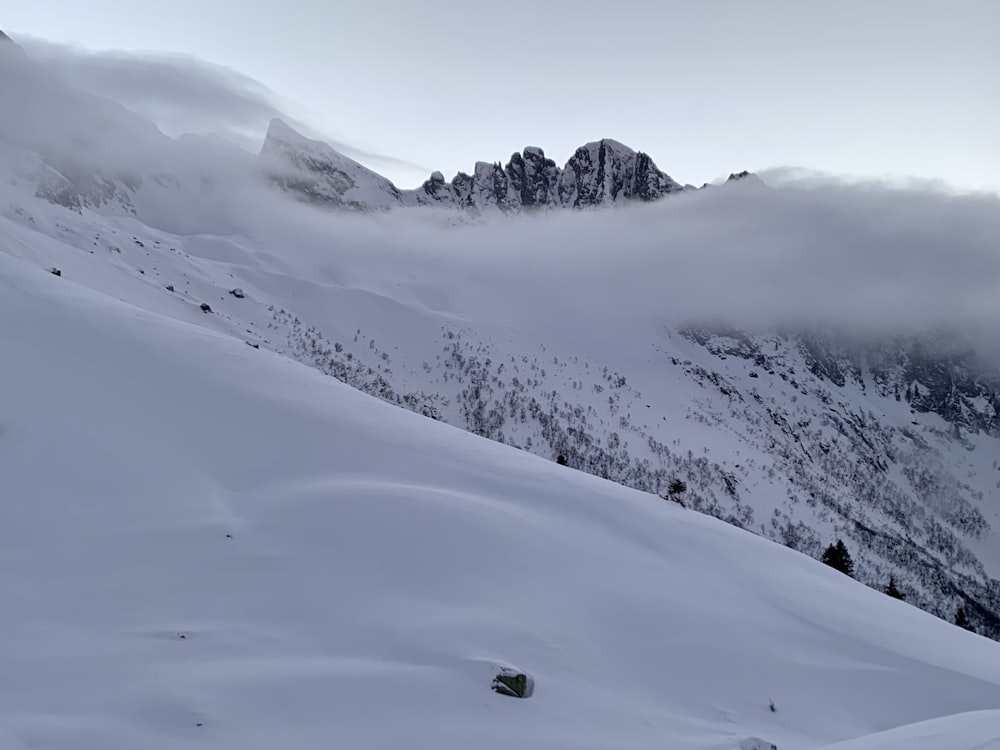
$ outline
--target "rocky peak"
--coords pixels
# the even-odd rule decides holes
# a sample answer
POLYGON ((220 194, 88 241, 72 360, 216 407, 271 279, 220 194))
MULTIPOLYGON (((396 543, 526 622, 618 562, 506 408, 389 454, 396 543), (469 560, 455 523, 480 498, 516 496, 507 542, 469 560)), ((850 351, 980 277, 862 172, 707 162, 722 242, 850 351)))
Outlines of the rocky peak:
POLYGON ((409 200, 404 196, 404 202, 422 205, 434 203, 479 210, 495 207, 504 212, 567 207, 578 208, 607 205, 629 201, 653 201, 684 189, 657 168, 649 156, 608 138, 579 147, 562 170, 538 147, 530 146, 512 154, 507 164, 478 162, 471 175, 461 172, 447 185, 437 172, 409 200))
POLYGON ((562 169, 538 147, 532 145, 512 154, 506 165, 499 162, 476 162, 471 174, 460 172, 449 182, 437 170, 416 190, 400 191, 390 182, 322 142, 305 137, 277 118, 271 123, 260 155, 273 182, 305 201, 336 208, 386 209, 398 206, 440 206, 479 211, 493 209, 506 213, 567 207, 581 208, 635 201, 653 201, 685 189, 657 168, 650 157, 609 138, 581 146, 562 169))
POLYGON ((506 167, 512 198, 520 207, 530 209, 558 204, 558 193, 557 188, 560 171, 555 162, 546 158, 541 148, 528 146, 520 153, 515 152, 511 157, 506 167))
POLYGON ((628 200, 652 201, 683 189, 678 183, 657 168, 650 157, 611 139, 605 139, 579 147, 565 166, 559 182, 559 191, 562 204, 577 207, 602 205, 628 200))
POLYGON ((400 192, 390 181, 342 154, 324 142, 307 138, 278 118, 271 121, 260 154, 266 173, 273 182, 299 199, 327 207, 358 209, 387 209, 400 203, 400 192))
POLYGON ((744 170, 737 173, 731 173, 724 184, 740 183, 742 185, 751 185, 767 187, 757 174, 744 170))

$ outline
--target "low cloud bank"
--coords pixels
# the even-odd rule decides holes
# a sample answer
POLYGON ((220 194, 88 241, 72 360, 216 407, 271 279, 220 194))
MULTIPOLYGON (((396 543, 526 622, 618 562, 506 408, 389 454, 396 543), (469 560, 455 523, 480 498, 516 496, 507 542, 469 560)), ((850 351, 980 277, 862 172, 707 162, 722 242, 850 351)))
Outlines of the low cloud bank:
POLYGON ((269 92, 241 75, 191 60, 111 54, 96 55, 34 42, 28 45, 30 64, 6 61, 0 69, 0 96, 7 104, 0 113, 0 140, 118 170, 179 176, 176 186, 166 180, 153 222, 172 231, 238 233, 316 269, 317 275, 411 297, 414 302, 446 298, 457 312, 522 326, 553 318, 575 320, 581 340, 588 329, 605 328, 626 337, 639 326, 658 326, 688 319, 722 319, 746 328, 775 325, 843 328, 865 336, 948 328, 972 335, 985 354, 1000 353, 1000 198, 993 194, 959 195, 934 184, 887 185, 855 183, 789 170, 764 175, 771 186, 745 180, 645 205, 606 210, 481 219, 471 224, 455 221, 426 208, 359 217, 326 214, 294 203, 265 186, 253 155, 209 138, 170 140, 152 125, 196 112, 205 131, 262 135, 267 119, 280 114, 269 92))

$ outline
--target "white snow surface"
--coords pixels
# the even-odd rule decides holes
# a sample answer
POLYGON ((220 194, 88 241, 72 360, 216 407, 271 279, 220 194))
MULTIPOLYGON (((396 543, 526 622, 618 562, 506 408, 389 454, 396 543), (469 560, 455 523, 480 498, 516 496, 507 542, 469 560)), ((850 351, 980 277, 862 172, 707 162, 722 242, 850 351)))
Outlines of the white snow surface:
POLYGON ((4 603, 0 721, 4 748, 422 748, 734 748, 754 736, 788 750, 851 740, 844 749, 1000 747, 1000 646, 858 584, 809 558, 713 519, 382 403, 309 368, 222 332, 132 305, 0 252, 0 394, 0 598, 4 603), (536 679, 535 695, 524 702, 490 692, 489 681, 500 664, 526 670, 536 679))
MULTIPOLYGON (((837 388, 810 375, 800 353, 779 336, 760 338, 768 365, 728 353, 725 336, 699 346, 676 332, 678 314, 757 311, 842 310, 841 277, 875 241, 909 257, 920 242, 949 247, 949 265, 976 267, 987 296, 967 278, 955 298, 939 288, 943 274, 924 274, 950 308, 995 296, 977 239, 942 242, 935 227, 972 225, 983 239, 997 235, 957 203, 942 215, 886 200, 827 211, 819 201, 742 184, 638 208, 471 225, 429 207, 363 217, 322 215, 261 185, 254 158, 204 138, 167 139, 128 111, 16 73, 0 80, 13 102, 32 92, 33 105, 0 111, 0 594, 4 606, 0 644, 0 748, 614 748, 795 749, 996 748, 1000 742, 1000 646, 855 582, 795 552, 672 503, 555 464, 538 421, 512 415, 535 400, 613 454, 685 477, 693 495, 721 514, 754 511, 746 526, 764 535, 800 521, 823 542, 851 528, 810 499, 821 485, 848 504, 854 491, 844 478, 875 456, 916 515, 954 508, 975 522, 942 554, 950 576, 1000 572, 1000 440, 981 434, 954 435, 945 421, 854 381, 837 388), (479 388, 486 406, 514 404, 498 438, 525 451, 483 440, 443 423, 468 424, 466 395, 479 388), (440 423, 374 399, 332 378, 330 348, 367 390, 437 412, 440 423), (523 669, 535 678, 535 695, 522 702, 489 691, 499 666, 523 669), (867 453, 835 430, 847 422, 879 443, 867 453), (794 295, 773 294, 774 266, 798 278, 794 295), (861 217, 857 243, 840 241, 845 216, 861 217), (842 464, 813 462, 825 444, 842 464), (75 211, 44 201, 58 191, 75 211), (904 474, 923 466, 941 481, 904 474)), ((395 188, 353 161, 288 132, 314 195, 392 204, 395 188)), ((892 573, 914 601, 925 584, 877 551, 853 548, 859 576, 878 586, 892 573)), ((850 285, 859 316, 892 322, 877 273, 873 285, 850 285)), ((857 504, 862 519, 901 533, 881 507, 857 504)), ((956 598, 925 601, 950 618, 956 598)), ((890 298, 909 320, 925 308, 890 298)))

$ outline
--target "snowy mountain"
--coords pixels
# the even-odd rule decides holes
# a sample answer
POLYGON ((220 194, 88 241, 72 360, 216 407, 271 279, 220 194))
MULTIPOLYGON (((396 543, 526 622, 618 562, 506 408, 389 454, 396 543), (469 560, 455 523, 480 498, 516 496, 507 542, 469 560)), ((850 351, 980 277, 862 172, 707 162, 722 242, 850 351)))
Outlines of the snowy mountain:
MULTIPOLYGON (((9 690, 0 704, 0 735, 8 748, 241 747, 483 747, 695 748, 709 750, 816 748, 967 750, 997 747, 1000 720, 1000 646, 880 594, 805 556, 703 515, 389 406, 274 352, 249 347, 217 322, 259 291, 209 314, 147 286, 144 309, 94 290, 131 277, 103 256, 68 252, 62 278, 0 252, 0 320, 5 321, 0 390, 15 395, 0 408, 0 487, 3 499, 0 587, 5 605, 5 636, 0 645, 9 690), (525 702, 490 691, 491 680, 501 667, 524 670, 535 680, 535 694, 525 702)), ((224 266, 203 259, 175 267, 220 271, 224 266)), ((39 240, 37 252, 59 252, 55 243, 39 240)), ((10 249, 11 227, 5 220, 2 245, 10 249)))
POLYGON ((152 153, 160 151, 165 140, 155 127, 113 102, 91 96, 38 71, 16 45, 8 40, 0 43, 0 96, 6 102, 17 102, 6 109, 0 124, 0 143, 9 181, 22 184, 41 198, 72 209, 112 206, 124 212, 135 212, 130 199, 135 187, 137 163, 121 164, 110 144, 119 139, 152 153), (58 117, 60 110, 75 113, 73 118, 58 117))
POLYGON ((260 156, 277 185, 309 202, 328 207, 367 210, 384 209, 400 205, 402 196, 391 182, 338 152, 325 143, 305 138, 279 119, 275 119, 270 124, 260 156))
POLYGON ((949 624, 961 606, 978 633, 1000 638, 1000 366, 991 356, 990 297, 963 275, 960 298, 948 284, 949 269, 974 268, 989 292, 998 215, 956 198, 774 190, 745 173, 712 190, 683 190, 642 155, 610 140, 586 145, 561 169, 538 148, 410 192, 276 120, 258 156, 211 137, 170 138, 122 107, 37 75, 21 62, 0 66, 0 100, 26 103, 0 111, 0 392, 17 395, 0 406, 0 580, 11 625, 3 654, 13 688, 0 713, 5 747, 327 746, 436 746, 788 748, 992 747, 1000 688, 996 644, 949 624), (537 692, 524 703, 490 692, 489 682, 502 665, 532 673, 537 692), (839 537, 854 557, 856 582, 814 561, 839 537), (503 220, 503 212, 626 203, 620 211, 551 211, 503 220), (907 599, 903 604, 880 593, 891 577, 907 599), (892 286, 908 277, 930 278, 926 286, 892 286), (471 207, 482 220, 457 221, 471 207))
MULTIPOLYGON (((561 170, 534 146, 512 155, 508 164, 478 162, 472 174, 458 173, 449 184, 438 171, 415 190, 400 190, 385 178, 320 141, 303 136, 279 118, 271 122, 257 161, 242 153, 242 171, 252 173, 304 201, 328 208, 367 211, 426 205, 476 211, 495 209, 508 213, 528 209, 605 206, 631 201, 654 201, 684 189, 656 166, 649 157, 608 138, 580 147, 561 170)), ((109 207, 121 213, 137 214, 136 195, 149 185, 155 201, 162 200, 162 190, 179 184, 188 192, 204 189, 205 175, 190 167, 200 162, 188 139, 169 140, 155 126, 115 103, 79 90, 36 69, 17 45, 6 38, 0 41, 0 64, 6 69, 0 79, 4 100, 22 103, 1 122, 4 147, 28 149, 7 157, 17 163, 16 178, 29 183, 37 196, 74 210, 109 207), (121 151, 144 155, 140 163, 118 164, 121 151), (54 117, 52 113, 68 110, 79 114, 76 118, 54 117)))
POLYGON ((504 213, 562 207, 580 208, 611 205, 631 201, 653 201, 682 190, 681 186, 657 168, 649 156, 609 139, 579 147, 562 170, 537 147, 526 147, 523 153, 514 153, 507 164, 478 162, 471 175, 461 172, 448 183, 440 172, 435 172, 420 188, 402 192, 383 177, 367 169, 323 143, 305 138, 279 119, 271 123, 261 154, 279 186, 308 202, 334 208, 381 210, 402 206, 431 206, 476 210, 497 209, 504 213))

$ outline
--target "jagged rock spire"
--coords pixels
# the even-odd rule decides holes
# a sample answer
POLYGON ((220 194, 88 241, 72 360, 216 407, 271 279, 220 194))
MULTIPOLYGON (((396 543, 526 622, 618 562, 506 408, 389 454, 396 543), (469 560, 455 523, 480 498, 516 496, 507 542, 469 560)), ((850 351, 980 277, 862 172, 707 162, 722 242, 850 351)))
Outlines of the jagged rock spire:
POLYGON ((416 190, 398 190, 391 182, 342 155, 327 145, 301 136, 285 123, 275 119, 269 129, 261 155, 275 166, 278 162, 292 168, 293 173, 275 172, 276 182, 299 198, 331 207, 348 207, 362 210, 391 208, 397 206, 431 205, 480 210, 492 207, 506 213, 555 208, 587 208, 630 201, 649 202, 680 191, 684 188, 657 167, 649 156, 608 138, 579 147, 562 169, 538 147, 528 146, 522 152, 513 154, 505 165, 500 162, 477 162, 471 174, 460 172, 449 182, 437 171, 416 190))

